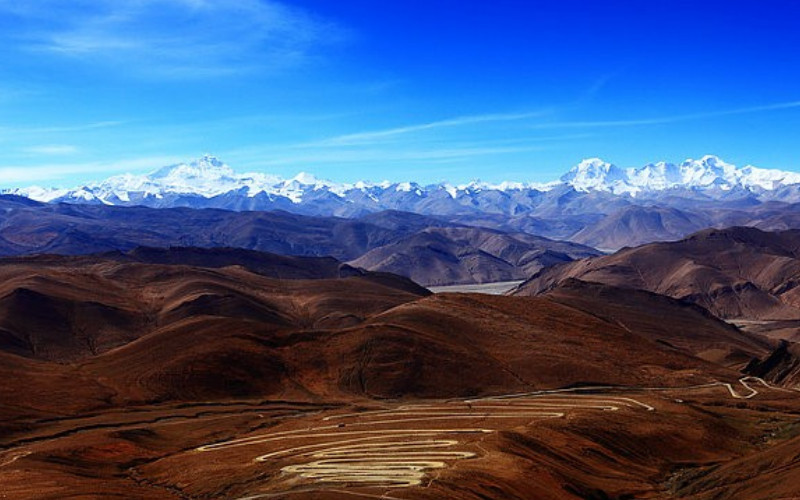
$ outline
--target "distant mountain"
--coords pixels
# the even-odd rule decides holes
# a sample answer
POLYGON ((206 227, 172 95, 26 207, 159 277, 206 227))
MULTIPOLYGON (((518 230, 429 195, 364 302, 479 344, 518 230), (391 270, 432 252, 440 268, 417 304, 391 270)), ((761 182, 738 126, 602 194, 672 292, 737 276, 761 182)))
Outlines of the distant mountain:
MULTIPOLYGON (((120 175, 72 189, 30 187, 4 190, 1 199, 19 203, 32 202, 125 206, 144 206, 154 208, 214 208, 237 211, 281 210, 302 215, 355 218, 389 210, 441 217, 458 224, 479 225, 505 231, 526 232, 554 239, 563 239, 611 250, 653 241, 675 240, 706 227, 724 227, 730 225, 754 225, 763 222, 761 207, 770 206, 773 211, 800 202, 800 174, 747 166, 739 168, 711 155, 677 164, 660 162, 637 168, 622 168, 595 158, 582 161, 556 181, 544 184, 513 182, 422 185, 414 182, 373 182, 337 183, 320 179, 304 172, 290 179, 262 173, 238 173, 219 159, 208 155, 194 161, 160 168, 147 175, 120 175)), ((800 227, 800 215, 788 223, 790 227, 800 227)), ((784 219, 773 224, 778 228, 784 219)))
POLYGON ((572 240, 600 249, 616 249, 626 246, 636 246, 654 241, 666 241, 677 240, 686 235, 714 225, 712 218, 702 213, 683 211, 669 207, 654 207, 631 206, 622 209, 607 216, 597 223, 585 226, 571 237, 572 240))
POLYGON ((260 173, 239 174, 216 157, 207 155, 195 161, 164 167, 146 175, 124 174, 73 189, 49 189, 37 187, 11 189, 4 192, 46 202, 95 203, 120 206, 139 205, 155 207, 174 207, 178 206, 248 210, 279 209, 318 215, 348 215, 392 209, 421 213, 451 214, 479 212, 513 214, 533 211, 550 199, 562 196, 565 189, 579 193, 600 192, 638 197, 662 193, 674 195, 679 191, 700 192, 706 197, 720 198, 751 193, 760 195, 800 184, 800 174, 749 166, 738 168, 710 155, 676 165, 662 162, 635 168, 624 169, 596 158, 582 161, 557 181, 545 184, 512 182, 493 184, 474 182, 457 186, 445 183, 424 186, 413 182, 383 183, 360 182, 344 184, 321 180, 308 173, 301 173, 291 179, 260 173))
POLYGON ((535 275, 515 291, 516 295, 541 295, 571 279, 649 291, 699 304, 719 317, 733 319, 737 318, 765 320, 800 320, 800 230, 765 232, 755 228, 735 227, 721 230, 715 229, 704 230, 677 242, 650 244, 620 251, 615 254, 550 267, 535 275))
MULTIPOLYGON (((434 217, 394 211, 373 213, 357 218, 313 217, 279 211, 241 212, 211 209, 124 207, 89 205, 20 203, 16 200, 0 199, 0 257, 43 253, 73 255, 109 252, 114 259, 132 262, 197 265, 213 267, 241 264, 256 272, 263 266, 290 274, 299 267, 314 269, 316 274, 306 277, 330 277, 355 271, 339 265, 335 258, 369 270, 391 272, 416 279, 424 285, 483 282, 498 279, 525 279, 544 265, 595 255, 599 252, 585 246, 519 233, 511 234, 487 228, 471 227, 434 217), (331 257, 329 262, 318 261, 312 266, 308 261, 274 256, 266 257, 261 252, 290 256, 331 257), (159 250, 168 247, 198 247, 193 249, 159 250), (229 248, 205 253, 202 248, 229 248)), ((279 273, 270 277, 285 277, 279 273)))
POLYGON ((523 233, 512 234, 475 227, 436 227, 423 230, 399 241, 376 248, 349 263, 354 266, 370 270, 388 272, 408 277, 425 286, 461 283, 483 283, 525 279, 547 266, 598 255, 597 250, 573 243, 556 241, 523 233))
POLYGON ((745 190, 755 192, 770 191, 800 183, 800 173, 795 173, 747 166, 742 168, 726 163, 716 156, 708 155, 698 160, 687 160, 679 165, 663 162, 647 165, 643 167, 623 169, 596 158, 584 160, 561 177, 561 181, 572 186, 580 191, 608 191, 617 194, 633 194, 648 193, 678 189, 725 192, 736 190, 745 190))

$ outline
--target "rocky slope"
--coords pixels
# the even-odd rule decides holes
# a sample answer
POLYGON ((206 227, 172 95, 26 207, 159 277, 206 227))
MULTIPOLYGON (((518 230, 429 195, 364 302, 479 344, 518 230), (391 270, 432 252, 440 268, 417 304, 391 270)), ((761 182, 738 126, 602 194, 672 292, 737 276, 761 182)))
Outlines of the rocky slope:
POLYGON ((800 281, 800 231, 765 232, 754 228, 735 227, 721 230, 714 229, 702 231, 680 241, 668 243, 655 243, 620 251, 612 255, 574 262, 545 269, 520 286, 515 293, 519 295, 539 295, 572 278, 622 287, 645 290, 692 302, 704 307, 719 317, 767 320, 788 320, 800 318, 800 302, 797 285, 800 281))

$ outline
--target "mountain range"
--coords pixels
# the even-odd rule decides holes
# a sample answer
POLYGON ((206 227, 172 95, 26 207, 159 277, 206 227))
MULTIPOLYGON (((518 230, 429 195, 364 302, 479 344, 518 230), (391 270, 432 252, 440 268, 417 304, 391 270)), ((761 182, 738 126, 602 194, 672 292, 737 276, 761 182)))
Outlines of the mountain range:
POLYGON ((302 215, 355 218, 388 210, 436 216, 452 223, 484 227, 569 241, 607 250, 657 241, 676 240, 704 228, 761 224, 769 212, 780 216, 797 211, 795 203, 800 201, 800 174, 747 166, 739 168, 711 155, 677 164, 663 162, 625 169, 595 158, 582 161, 556 181, 544 184, 514 182, 422 185, 414 182, 383 183, 358 182, 349 184, 333 183, 302 173, 288 180, 262 173, 240 174, 217 158, 208 155, 194 161, 165 167, 146 175, 125 174, 72 189, 30 187, 4 190, 5 194, 53 204, 59 203, 164 208, 214 208, 235 211, 281 210, 302 215))
MULTIPOLYGON (((434 217, 394 211, 385 211, 356 218, 316 217, 279 211, 241 212, 212 209, 125 207, 98 205, 44 204, 20 197, 0 195, 0 256, 13 256, 43 253, 73 255, 131 251, 139 247, 187 247, 244 249, 290 256, 330 257, 373 271, 393 272, 416 279, 423 285, 470 283, 524 279, 548 264, 597 255, 595 249, 575 243, 556 241, 526 233, 468 226, 434 217), (381 257, 394 253, 406 259, 381 257)), ((244 263, 257 259, 243 251, 219 261, 244 263)), ((190 263, 197 252, 186 251, 177 260, 190 263)), ((140 251, 127 260, 146 254, 154 257, 156 250, 140 251)), ((285 268, 295 265, 287 260, 285 268)))
MULTIPOLYGON (((788 186, 800 184, 800 173, 746 166, 739 168, 712 155, 707 155, 698 160, 687 160, 678 165, 665 162, 649 164, 639 168, 622 168, 597 158, 583 160, 554 182, 542 183, 505 182, 493 184, 476 181, 460 185, 445 183, 422 185, 415 182, 374 182, 337 183, 319 179, 311 174, 303 172, 290 179, 262 173, 238 173, 215 156, 207 155, 194 161, 164 167, 145 175, 123 174, 72 189, 31 187, 4 190, 5 194, 15 194, 46 202, 101 203, 111 205, 141 205, 157 207, 189 206, 240 209, 286 208, 297 204, 297 211, 310 210, 324 210, 326 200, 334 212, 348 209, 336 206, 337 200, 342 206, 352 205, 351 212, 391 209, 425 212, 427 204, 419 200, 426 199, 430 205, 440 198, 453 200, 439 208, 450 211, 467 210, 472 206, 486 212, 517 213, 525 207, 524 198, 535 198, 534 193, 542 194, 567 188, 584 193, 596 191, 635 197, 667 192, 695 191, 711 197, 724 198, 727 193, 750 193, 761 196, 788 186), (497 199, 494 204, 488 202, 493 196, 515 201, 519 206, 497 199)), ((535 208, 535 203, 532 199, 528 208, 535 208)))

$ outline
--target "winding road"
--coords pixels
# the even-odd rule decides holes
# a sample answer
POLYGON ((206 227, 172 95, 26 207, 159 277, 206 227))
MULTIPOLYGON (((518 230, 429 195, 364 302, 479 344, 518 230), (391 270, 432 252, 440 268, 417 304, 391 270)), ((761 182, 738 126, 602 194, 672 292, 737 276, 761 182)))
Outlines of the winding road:
MULTIPOLYGON (((570 412, 579 410, 615 412, 624 409, 654 411, 653 407, 634 399, 625 397, 572 394, 543 394, 524 397, 455 401, 432 404, 403 405, 390 409, 328 415, 320 420, 321 425, 305 429, 268 433, 201 446, 195 451, 210 452, 257 445, 274 449, 253 459, 258 462, 290 462, 280 468, 282 473, 322 487, 377 487, 388 489, 423 485, 431 471, 445 468, 457 461, 477 457, 479 453, 467 447, 482 436, 499 430, 492 421, 519 420, 521 425, 536 420, 562 418, 570 412), (288 441, 291 447, 281 446, 288 441)), ((371 496, 366 493, 352 492, 358 496, 371 496)), ((269 494, 250 498, 263 498, 276 495, 269 494)))
POLYGON ((254 457, 254 461, 279 465, 287 486, 285 491, 245 497, 249 499, 276 497, 320 489, 359 497, 386 498, 390 489, 424 485, 433 471, 451 466, 458 461, 479 457, 475 444, 484 436, 507 426, 504 422, 518 420, 521 426, 537 420, 564 418, 571 412, 582 411, 618 412, 623 410, 654 412, 657 408, 633 398, 607 394, 612 391, 689 391, 723 387, 734 399, 750 399, 759 394, 756 385, 769 389, 786 390, 772 386, 761 378, 748 376, 737 381, 745 389, 741 392, 730 383, 720 382, 684 387, 653 387, 645 388, 601 386, 551 390, 436 403, 402 405, 386 409, 330 414, 320 419, 319 425, 303 429, 266 433, 197 447, 196 452, 210 452, 257 446, 267 452, 254 457), (383 488, 384 494, 375 495, 367 491, 353 491, 349 488, 383 488))

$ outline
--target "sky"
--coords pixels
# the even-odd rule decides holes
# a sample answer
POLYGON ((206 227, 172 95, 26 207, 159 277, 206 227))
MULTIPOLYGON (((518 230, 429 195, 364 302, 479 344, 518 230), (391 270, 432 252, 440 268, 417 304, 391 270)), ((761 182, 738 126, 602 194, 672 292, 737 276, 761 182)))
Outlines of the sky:
POLYGON ((73 186, 125 172, 140 173, 212 153, 240 172, 255 171, 290 177, 303 170, 334 181, 379 180, 432 182, 513 181, 552 181, 583 158, 598 157, 627 168, 661 160, 677 162, 714 153, 730 163, 800 171, 800 31, 796 27, 800 5, 788 0, 717 1, 435 0, 30 0, 0 0, 0 188, 30 185, 73 186))

